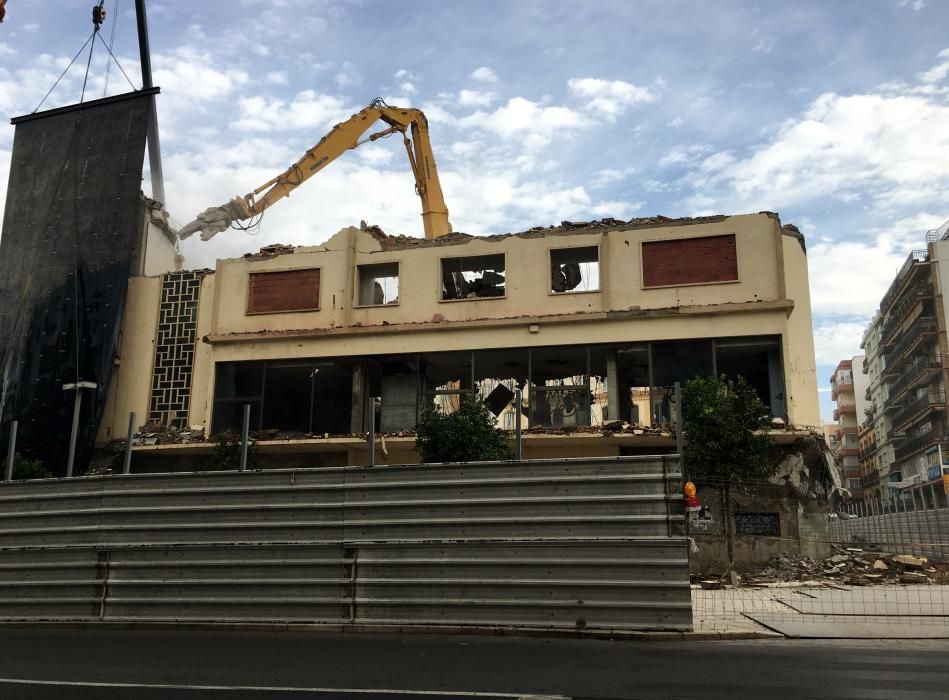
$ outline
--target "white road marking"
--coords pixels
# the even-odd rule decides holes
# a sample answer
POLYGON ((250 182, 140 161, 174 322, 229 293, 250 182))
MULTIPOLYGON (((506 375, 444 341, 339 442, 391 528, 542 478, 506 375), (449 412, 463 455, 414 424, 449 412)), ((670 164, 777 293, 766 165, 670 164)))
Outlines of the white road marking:
POLYGON ((362 694, 377 694, 431 696, 448 696, 462 698, 501 698, 517 700, 569 700, 563 696, 513 694, 507 693, 390 689, 362 689, 268 686, 240 686, 131 683, 71 681, 13 678, 0 678, 0 684, 103 688, 182 690, 215 691, 292 692, 362 694))

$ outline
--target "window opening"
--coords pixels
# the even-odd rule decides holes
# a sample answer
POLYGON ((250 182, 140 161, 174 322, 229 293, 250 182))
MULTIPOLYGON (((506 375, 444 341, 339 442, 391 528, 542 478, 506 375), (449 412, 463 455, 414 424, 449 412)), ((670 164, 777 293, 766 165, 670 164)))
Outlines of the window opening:
POLYGON ((362 306, 395 305, 399 303, 399 264, 395 262, 387 263, 357 265, 358 287, 357 305, 362 306))
POLYGON ((597 246, 556 249, 550 250, 551 276, 551 292, 558 293, 593 291, 599 290, 599 275, 598 250, 597 246))
POLYGON ((505 293, 506 274, 505 269, 505 258, 503 254, 447 258, 441 259, 442 283, 442 300, 452 300, 503 297, 505 293))

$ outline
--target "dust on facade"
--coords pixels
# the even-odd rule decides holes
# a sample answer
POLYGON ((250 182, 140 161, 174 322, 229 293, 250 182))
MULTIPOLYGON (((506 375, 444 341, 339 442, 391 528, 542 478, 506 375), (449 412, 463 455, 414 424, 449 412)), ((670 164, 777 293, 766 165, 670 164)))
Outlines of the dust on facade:
MULTIPOLYGON (((203 436, 239 428, 244 405, 249 405, 261 455, 272 465, 360 464, 367 460, 366 432, 373 412, 384 443, 382 463, 417 462, 412 433, 421 408, 434 403, 451 412, 463 394, 481 395, 505 429, 522 428, 524 458, 652 454, 675 449, 667 427, 674 413, 673 385, 698 375, 719 374, 746 376, 777 420, 779 441, 791 444, 819 422, 805 242, 800 232, 770 212, 749 215, 672 219, 663 217, 571 223, 493 237, 453 233, 430 240, 387 235, 374 226, 346 227, 320 246, 270 246, 242 258, 219 260, 215 269, 137 275, 130 280, 118 359, 97 441, 100 447, 125 437, 130 411, 148 419, 134 446, 135 471, 200 468, 212 463, 213 444, 203 436), (522 390, 522 405, 514 405, 515 388, 522 390)), ((163 254, 173 270, 174 257, 166 250, 163 254)))
POLYGON ((840 440, 838 455, 856 510, 870 514, 903 510, 940 508, 946 506, 949 475, 949 426, 946 421, 947 349, 947 311, 943 296, 949 285, 949 222, 925 233, 925 248, 911 251, 880 303, 862 338, 863 354, 841 363, 830 380, 837 407, 834 417, 840 421, 837 433, 840 440))

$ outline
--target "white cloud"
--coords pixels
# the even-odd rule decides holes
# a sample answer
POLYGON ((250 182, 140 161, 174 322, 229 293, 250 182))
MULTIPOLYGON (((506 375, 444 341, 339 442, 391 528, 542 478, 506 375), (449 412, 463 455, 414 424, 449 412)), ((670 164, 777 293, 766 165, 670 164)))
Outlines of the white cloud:
POLYGON ((30 33, 34 33, 40 29, 40 25, 36 23, 27 23, 22 26, 23 30, 30 33))
POLYGON ((470 75, 471 78, 479 82, 494 83, 498 82, 499 78, 495 71, 491 67, 483 66, 474 70, 470 75))
POLYGON ((679 146, 675 147, 664 155, 658 162, 658 166, 662 168, 679 165, 690 165, 698 162, 698 157, 710 151, 711 147, 707 145, 691 145, 687 146, 679 146))
POLYGON ((786 122, 771 141, 753 150, 751 154, 721 169, 713 179, 701 179, 697 182, 706 188, 700 196, 711 197, 733 211, 778 210, 831 196, 846 200, 856 192, 873 197, 875 206, 880 210, 935 201, 949 188, 949 171, 944 164, 949 161, 949 105, 918 95, 884 95, 876 94, 845 96, 828 93, 816 99, 802 117, 786 122), (722 185, 722 192, 710 192, 708 185, 722 185))
POLYGON ((458 104, 468 107, 488 107, 496 100, 497 94, 493 92, 485 92, 462 89, 458 95, 458 104))
POLYGON ((362 82, 362 76, 351 63, 345 62, 341 67, 340 71, 336 74, 335 79, 338 87, 343 88, 349 87, 358 84, 362 82))
POLYGON ((282 71, 272 71, 267 74, 267 82, 278 85, 288 85, 288 77, 286 73, 282 71))
POLYGON ((8 43, 4 42, 0 42, 0 56, 5 57, 11 57, 16 55, 17 51, 11 47, 8 43))
POLYGON ((587 100, 586 106, 588 110, 606 119, 611 121, 626 112, 629 107, 640 104, 655 102, 658 98, 657 93, 652 89, 635 85, 621 80, 610 81, 594 78, 569 79, 567 84, 569 92, 575 97, 587 100))
POLYGON ((406 69, 398 69, 394 74, 395 80, 405 80, 414 81, 418 80, 418 75, 414 72, 410 70, 406 69))
POLYGON ((676 117, 667 123, 667 127, 676 128, 680 127, 684 125, 685 121, 682 117, 676 117))
POLYGON ((504 138, 518 137, 527 148, 536 149, 547 145, 555 132, 568 129, 582 129, 590 124, 580 113, 567 107, 557 106, 545 106, 522 97, 511 98, 505 105, 491 112, 478 111, 459 120, 462 125, 490 131, 504 138))
MULTIPOLYGON (((225 96, 249 80, 248 74, 243 70, 228 68, 218 68, 209 54, 201 53, 184 46, 170 53, 161 53, 154 56, 154 82, 163 88, 163 95, 189 102, 209 102, 225 96)), ((167 97, 163 97, 162 104, 170 101, 167 97)))
POLYGON ((814 328, 815 358, 818 365, 836 365, 839 361, 851 358, 860 353, 859 346, 868 322, 860 320, 836 320, 829 319, 816 321, 814 328))
POLYGON ((935 83, 940 82, 949 76, 949 47, 940 52, 937 57, 946 59, 924 73, 920 76, 920 80, 925 83, 935 83))
POLYGON ((901 0, 899 6, 904 7, 908 6, 915 11, 919 11, 925 8, 926 4, 925 0, 901 0))
POLYGON ((284 100, 254 96, 240 99, 237 104, 240 116, 231 124, 234 128, 244 131, 267 131, 297 129, 306 129, 311 130, 329 127, 346 118, 358 110, 344 103, 342 99, 334 96, 319 94, 312 90, 299 92, 288 104, 284 100))
POLYGON ((945 214, 922 213, 894 221, 885 227, 857 232, 859 238, 852 240, 821 240, 808 246, 808 259, 812 309, 814 314, 860 316, 869 318, 878 307, 880 301, 911 250, 925 247, 924 238, 926 231, 939 226, 946 218, 945 214))
POLYGON ((759 39, 752 48, 752 53, 771 53, 776 46, 777 40, 775 36, 766 36, 759 39))
POLYGON ((409 81, 404 81, 406 82, 401 83, 399 87, 402 92, 407 95, 412 95, 417 93, 417 89, 413 83, 409 81))

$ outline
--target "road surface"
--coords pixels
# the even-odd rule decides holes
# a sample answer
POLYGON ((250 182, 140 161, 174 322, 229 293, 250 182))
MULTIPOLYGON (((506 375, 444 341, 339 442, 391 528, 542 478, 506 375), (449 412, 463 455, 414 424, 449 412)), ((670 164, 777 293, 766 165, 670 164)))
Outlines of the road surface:
POLYGON ((0 698, 138 699, 201 700, 245 698, 382 700, 509 699, 530 695, 577 698, 672 698, 798 700, 804 698, 924 700, 949 697, 948 641, 888 641, 884 642, 761 640, 753 641, 654 642, 462 636, 344 634, 295 631, 96 629, 55 626, 0 627, 0 698))

